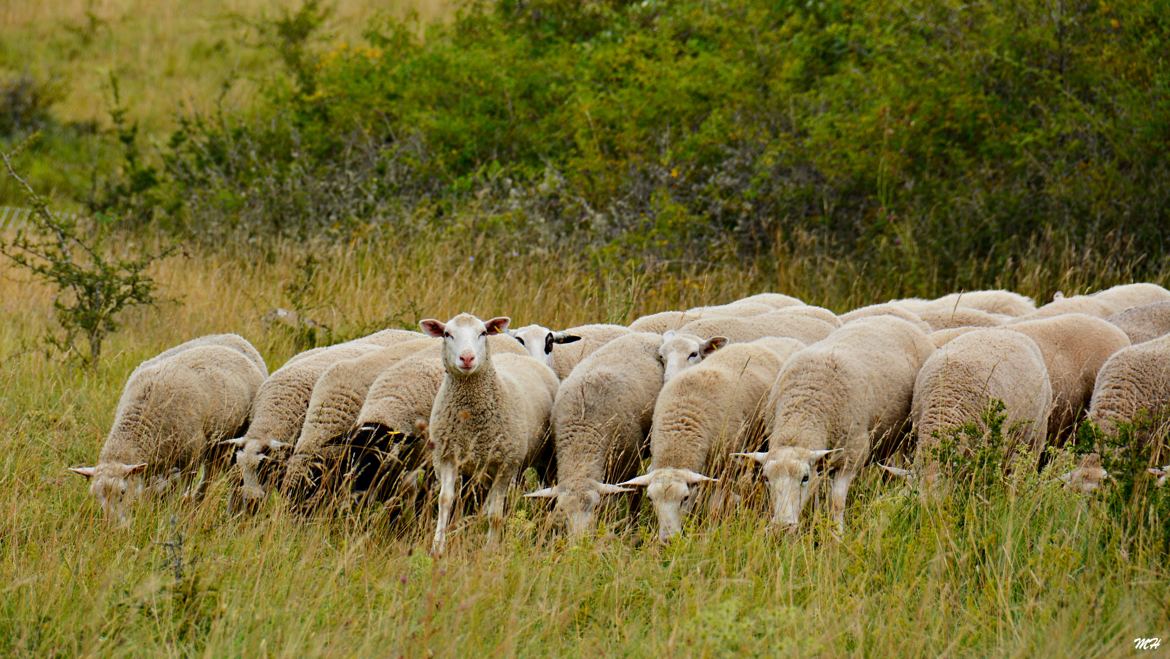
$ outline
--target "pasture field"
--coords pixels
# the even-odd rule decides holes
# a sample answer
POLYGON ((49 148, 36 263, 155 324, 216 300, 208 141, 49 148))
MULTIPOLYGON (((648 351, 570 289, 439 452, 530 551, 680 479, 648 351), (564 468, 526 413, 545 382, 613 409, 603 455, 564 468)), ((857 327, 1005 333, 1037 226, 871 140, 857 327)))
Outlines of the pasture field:
MULTIPOLYGON (((95 372, 47 356, 40 338, 52 327, 51 293, 3 263, 0 275, 0 656, 469 656, 723 656, 729 654, 823 656, 1133 656, 1135 637, 1170 637, 1170 573, 1157 518, 1134 530, 1102 499, 1078 497, 1062 489, 1052 474, 1019 473, 989 488, 965 489, 926 505, 905 488, 868 472, 854 490, 844 538, 835 537, 826 514, 818 513, 793 537, 767 534, 759 484, 742 479, 746 504, 691 521, 682 538, 664 547, 655 542, 648 509, 632 529, 612 513, 598 535, 573 545, 555 533, 546 505, 511 496, 506 534, 497 546, 485 546, 486 523, 476 517, 457 522, 447 556, 429 557, 430 508, 414 524, 393 523, 377 511, 301 519, 272 497, 256 516, 231 518, 225 512, 227 481, 214 482, 208 497, 196 505, 175 498, 141 508, 129 530, 109 528, 80 480, 65 468, 94 461, 126 377, 141 360, 195 335, 234 330, 254 342, 274 369, 297 350, 289 336, 259 322, 265 310, 286 303, 282 286, 297 279, 304 248, 278 245, 261 252, 195 251, 170 257, 154 268, 169 303, 129 313, 95 372)), ((627 320, 646 311, 724 300, 763 290, 783 291, 840 310, 900 294, 895 277, 784 254, 758 260, 755 266, 712 264, 683 271, 639 269, 626 274, 595 270, 569 254, 512 258, 484 248, 472 259, 465 245, 423 241, 408 245, 378 242, 322 247, 305 308, 342 340, 384 326, 411 326, 422 316, 446 317, 462 310, 554 325, 627 320)), ((1033 296, 1103 286, 1126 274, 1093 272, 1070 254, 1046 255, 1003 274, 1004 281, 1033 296)))

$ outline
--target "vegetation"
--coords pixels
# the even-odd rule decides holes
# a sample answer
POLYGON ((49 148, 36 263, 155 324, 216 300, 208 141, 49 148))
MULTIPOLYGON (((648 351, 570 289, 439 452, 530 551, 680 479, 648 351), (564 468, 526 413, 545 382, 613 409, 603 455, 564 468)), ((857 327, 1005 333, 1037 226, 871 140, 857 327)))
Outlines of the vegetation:
MULTIPOLYGON (((632 530, 618 524, 574 546, 553 532, 545 504, 514 497, 502 546, 485 548, 482 520, 458 523, 448 557, 427 556, 430 508, 415 527, 394 526, 381 511, 300 519, 274 498, 255 517, 227 517, 225 480, 194 506, 174 498, 142 509, 129 530, 110 529, 70 466, 94 461, 127 376, 143 359, 199 334, 236 331, 255 343, 273 369, 302 348, 465 311, 554 325, 628 321, 643 313, 719 302, 770 289, 839 311, 896 297, 999 286, 1043 299, 1141 279, 1170 285, 1167 238, 1170 73, 1165 56, 1170 17, 1160 3, 1064 0, 644 2, 543 0, 413 4, 442 22, 404 22, 364 0, 223 3, 49 0, 0 8, 0 150, 42 136, 13 163, 54 206, 94 216, 114 259, 130 258, 157 303, 123 308, 94 369, 72 369, 41 349, 41 337, 58 331, 57 288, 5 259, 0 265, 0 651, 4 655, 462 655, 489 649, 500 654, 1096 655, 1128 654, 1136 637, 1164 637, 1170 627, 1166 528, 1170 493, 1150 488, 1143 455, 1121 451, 1107 457, 1119 480, 1101 497, 1074 496, 1053 476, 1074 458, 1059 452, 1045 474, 1003 469, 1003 429, 985 418, 986 451, 946 456, 957 487, 936 501, 868 472, 856 486, 842 539, 822 512, 790 538, 767 533, 760 483, 742 482, 745 505, 690 524, 683 539, 662 547, 652 540, 647 509, 632 530), (315 321, 291 330, 262 320, 276 306, 315 321)), ((0 183, 0 205, 26 205, 24 189, 0 183)), ((1105 441, 1085 429, 1076 452, 1105 441)))

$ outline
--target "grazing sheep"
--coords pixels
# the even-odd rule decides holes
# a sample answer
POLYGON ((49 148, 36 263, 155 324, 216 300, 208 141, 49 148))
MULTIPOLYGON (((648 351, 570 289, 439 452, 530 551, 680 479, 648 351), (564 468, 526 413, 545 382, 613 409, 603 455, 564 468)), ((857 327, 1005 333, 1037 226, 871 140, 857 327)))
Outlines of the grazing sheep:
POLYGON ((1053 405, 1048 424, 1049 443, 1059 446, 1069 432, 1073 430, 1080 412, 1089 404, 1099 369, 1111 355, 1131 344, 1124 332, 1105 320, 1084 314, 1066 314, 1049 318, 1015 322, 1005 327, 1022 333, 1033 339, 1043 355, 1053 393, 1053 405))
MULTIPOLYGON (((1042 353, 1034 341, 1024 334, 1003 328, 985 328, 964 333, 939 348, 926 360, 915 382, 911 416, 917 441, 914 462, 918 478, 928 492, 938 481, 938 466, 932 454, 943 435, 969 423, 981 423, 983 414, 995 399, 1004 403, 1007 429, 1018 431, 1029 449, 1038 455, 1043 448, 1052 401, 1052 391, 1042 353)), ((911 476, 908 470, 886 468, 899 476, 911 476)))
POLYGON ((684 369, 699 364, 707 357, 728 343, 728 338, 721 336, 713 336, 705 339, 695 335, 672 331, 667 331, 662 337, 662 341, 658 348, 658 360, 663 367, 663 382, 668 381, 684 369))
POLYGON ((447 527, 451 518, 460 474, 486 480, 491 485, 484 504, 492 524, 493 534, 502 523, 505 494, 524 466, 536 462, 547 445, 550 412, 559 381, 548 366, 526 355, 492 355, 486 337, 505 332, 509 321, 507 317, 497 317, 485 322, 465 312, 444 323, 429 318, 419 324, 426 334, 443 339, 442 359, 446 372, 431 414, 429 430, 433 448, 433 463, 439 479, 438 516, 432 550, 441 554, 445 547, 447 527))
POLYGON ((294 357, 264 381, 256 396, 251 423, 243 436, 225 441, 236 449, 235 461, 239 468, 242 482, 237 494, 245 500, 255 501, 264 497, 268 488, 279 482, 278 478, 283 471, 280 467, 291 453, 303 423, 316 380, 334 363, 379 350, 379 346, 358 342, 311 350, 294 357))
POLYGON ((560 379, 565 379, 576 365, 587 356, 610 341, 633 332, 629 327, 609 324, 590 324, 567 329, 561 332, 555 332, 538 325, 531 325, 508 333, 523 344, 530 355, 543 361, 552 368, 560 379), (567 344, 560 348, 553 350, 555 344, 567 344))
POLYGON ((128 381, 118 405, 113 425, 100 453, 97 466, 70 469, 92 480, 90 489, 107 516, 122 524, 129 522, 129 511, 135 500, 148 491, 162 493, 179 477, 194 477, 201 465, 206 464, 205 483, 218 464, 213 458, 216 442, 239 431, 247 424, 254 397, 264 378, 263 370, 248 356, 237 349, 221 345, 199 345, 184 349, 135 370, 128 381))
POLYGON ((864 318, 886 316, 893 316, 910 322, 924 332, 931 332, 931 326, 920 318, 918 314, 899 304, 889 302, 857 308, 839 316, 840 321, 846 324, 864 318))
POLYGON ((1069 297, 1057 297, 1051 302, 1040 307, 1034 312, 1018 317, 1019 320, 1034 320, 1074 313, 1080 313, 1101 318, 1107 317, 1119 310, 1105 299, 1088 296, 1080 295, 1069 297))
POLYGON ((1011 291, 1001 290, 982 290, 948 294, 932 301, 930 306, 937 308, 963 308, 976 309, 990 314, 1018 317, 1033 313, 1036 309, 1035 301, 1030 298, 1011 291))
POLYGON ((963 327, 993 327, 1002 325, 1010 316, 992 314, 975 308, 958 306, 960 307, 931 307, 919 312, 918 316, 931 327, 933 331, 963 327))
POLYGON ((723 336, 734 342, 746 342, 769 336, 794 338, 806 343, 813 343, 829 335, 838 326, 832 322, 811 315, 781 310, 769 314, 748 318, 715 317, 699 319, 684 326, 678 331, 704 338, 723 336))
POLYGON ((768 480, 773 505, 772 524, 794 530, 818 480, 817 464, 834 452, 825 471, 832 476, 831 498, 833 517, 844 532, 844 509, 849 486, 864 465, 889 456, 899 445, 909 419, 915 379, 934 347, 926 333, 911 322, 891 316, 877 316, 853 321, 823 340, 793 354, 785 363, 774 386, 771 400, 775 406, 768 451, 744 454, 760 463, 768 480))
POLYGON ((668 331, 677 330, 687 323, 702 317, 702 314, 689 311, 665 311, 642 316, 630 323, 628 327, 635 332, 649 332, 663 334, 668 331))
POLYGON ((806 305, 803 301, 798 298, 778 293, 759 293, 739 299, 734 303, 757 303, 766 304, 776 309, 786 308, 806 305))
POLYGON ((716 480, 702 473, 718 473, 730 452, 753 449, 762 439, 764 404, 782 363, 778 355, 764 346, 743 343, 730 345, 716 352, 697 366, 687 369, 666 383, 656 402, 651 429, 651 465, 648 473, 620 484, 624 486, 645 486, 656 511, 659 524, 659 539, 666 540, 681 532, 682 514, 694 505, 694 488, 698 483, 716 480))
POLYGON ((146 361, 139 365, 138 369, 153 365, 186 350, 196 347, 214 345, 230 348, 247 357, 266 377, 268 373, 267 366, 263 358, 252 344, 241 336, 231 333, 201 336, 173 347, 146 361))
MULTIPOLYGON (((354 357, 334 362, 323 371, 314 384, 303 422, 291 456, 286 463, 274 460, 272 479, 284 481, 283 490, 299 501, 314 491, 307 482, 310 465, 317 465, 324 460, 327 447, 347 435, 354 425, 370 387, 380 374, 403 359, 424 352, 438 358, 439 342, 425 337, 388 347, 378 348, 354 357)), ((247 498, 263 497, 263 490, 243 495, 247 498)), ((331 457, 337 457, 337 451, 329 451, 331 457)))
MULTIPOLYGON (((1098 373, 1087 416, 1100 431, 1108 435, 1116 435, 1124 424, 1132 424, 1145 420, 1153 422, 1162 421, 1170 406, 1170 335, 1120 349, 1107 360, 1098 373)), ((1061 478, 1075 489, 1086 492, 1096 489, 1108 475, 1098 464, 1081 464, 1061 478)), ((1150 428, 1136 426, 1133 441, 1146 445, 1151 438, 1150 428)))
POLYGON ((1148 283, 1134 283, 1116 286, 1094 293, 1089 296, 1106 304, 1113 309, 1114 314, 1128 309, 1154 303, 1170 301, 1170 291, 1156 284, 1148 283))
POLYGON ((635 477, 644 451, 656 400, 663 384, 663 367, 658 358, 658 349, 664 337, 651 333, 634 333, 611 341, 583 360, 558 389, 552 412, 552 423, 557 465, 557 483, 553 486, 527 494, 531 497, 556 498, 556 509, 565 519, 570 535, 581 535, 593 527, 601 495, 630 491, 608 483, 635 477))
POLYGON ((1127 334, 1132 344, 1137 344, 1163 336, 1170 333, 1170 302, 1158 302, 1130 308, 1105 318, 1127 334))

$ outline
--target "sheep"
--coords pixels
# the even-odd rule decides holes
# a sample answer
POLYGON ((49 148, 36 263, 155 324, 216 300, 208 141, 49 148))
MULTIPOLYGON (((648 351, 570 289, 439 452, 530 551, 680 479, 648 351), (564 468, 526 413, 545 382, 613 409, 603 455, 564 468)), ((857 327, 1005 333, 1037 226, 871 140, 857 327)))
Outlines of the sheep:
POLYGON ((937 307, 931 306, 916 314, 934 330, 949 329, 961 327, 992 327, 999 326, 1012 317, 1008 316, 993 314, 970 307, 937 307))
POLYGON ((97 466, 70 468, 91 480, 90 490, 107 516, 123 525, 128 524, 130 507, 148 490, 161 493, 179 476, 194 476, 201 465, 206 464, 204 483, 210 479, 218 465, 213 458, 217 441, 238 431, 247 424, 254 398, 264 378, 264 371, 248 356, 236 348, 220 345, 198 345, 186 348, 135 370, 129 378, 118 405, 113 425, 102 448, 97 466))
POLYGON ((932 342, 936 348, 940 348, 947 343, 960 335, 979 329, 979 327, 957 327, 932 331, 929 336, 932 342))
POLYGON ((938 308, 966 308, 979 310, 990 314, 1018 317, 1032 313, 1037 309, 1033 299, 1011 291, 1001 290, 982 290, 954 293, 943 296, 932 301, 930 306, 938 308))
POLYGON ((1007 328, 1027 335, 1036 343, 1044 359, 1053 393, 1053 404, 1048 423, 1049 443, 1059 446, 1068 432, 1072 430, 1081 411, 1088 405, 1099 370, 1108 358, 1131 343, 1124 332, 1105 320, 1083 314, 1065 314, 1056 317, 1010 323, 1007 328))
POLYGON ((644 452, 656 400, 663 384, 663 365, 658 359, 658 349, 664 337, 653 333, 634 333, 615 339, 584 359, 558 389, 552 412, 552 423, 557 465, 556 485, 530 493, 527 497, 556 499, 556 511, 563 516, 570 535, 580 535, 592 528, 601 496, 631 490, 610 483, 635 476, 644 452))
POLYGON ((896 449, 908 423, 915 381, 921 367, 935 349, 926 333, 909 321, 892 316, 877 316, 853 321, 825 339, 793 354, 785 363, 775 383, 771 400, 775 407, 767 452, 739 454, 759 462, 768 481, 773 507, 771 524, 794 531, 816 484, 818 462, 836 452, 824 471, 832 475, 831 497, 832 513, 840 531, 844 533, 844 511, 849 486, 864 465, 887 457, 896 449))
POLYGON ((778 355, 764 346, 744 342, 720 349, 697 366, 687 369, 665 384, 655 405, 651 429, 651 464, 648 473, 618 484, 623 487, 644 486, 657 514, 660 540, 665 541, 681 532, 682 513, 693 506, 696 484, 717 480, 701 472, 715 473, 731 451, 751 450, 762 439, 763 405, 782 363, 778 355))
MULTIPOLYGON (((364 402, 369 388, 381 373, 401 360, 421 352, 429 352, 438 358, 439 342, 425 337, 387 347, 374 349, 354 357, 333 362, 323 371, 314 384, 302 425, 287 463, 279 461, 271 467, 273 480, 284 480, 283 490, 299 501, 313 490, 306 486, 309 467, 321 461, 329 445, 335 444, 351 430, 364 402)), ((248 488, 242 494, 247 498, 261 498, 265 494, 262 489, 248 488)))
POLYGON ((683 326, 679 331, 685 333, 707 338, 718 335, 727 337, 731 341, 745 342, 768 336, 777 336, 795 338, 806 343, 811 343, 826 337, 838 326, 834 323, 811 315, 785 310, 780 310, 769 314, 748 318, 714 317, 695 320, 683 326))
POLYGON ((244 435, 224 442, 236 449, 235 461, 239 469, 242 483, 236 494, 249 502, 263 498, 270 484, 279 482, 276 478, 281 470, 276 467, 283 463, 291 453, 305 417, 315 383, 328 367, 339 361, 379 350, 380 346, 359 342, 355 342, 307 351, 295 357, 269 376, 260 387, 255 400, 252 421, 244 435))
POLYGON ((252 344, 241 336, 233 333, 223 333, 198 337, 168 349, 156 356, 145 361, 139 365, 139 369, 156 364, 190 348, 211 345, 217 345, 233 349, 245 356, 267 377, 268 373, 267 366, 263 358, 252 344))
POLYGON ((437 555, 445 550, 447 529, 452 513, 460 474, 485 480, 490 486, 484 505, 491 522, 490 539, 503 521, 504 495, 524 466, 538 461, 546 446, 551 408, 559 381, 550 367, 528 356, 503 354, 493 357, 486 338, 505 331, 510 320, 506 317, 496 317, 486 322, 463 312, 445 323, 432 319, 421 320, 420 326, 427 335, 443 339, 442 359, 446 372, 430 416, 429 431, 433 446, 432 461, 439 480, 438 515, 432 550, 437 555))
POLYGON ((1116 286, 1091 294, 1089 297, 1102 302, 1111 307, 1115 314, 1135 307, 1161 302, 1170 302, 1170 291, 1156 284, 1148 283, 1134 283, 1116 286))
POLYGON ((1131 343, 1136 344, 1151 340, 1170 333, 1170 302, 1156 302, 1150 304, 1134 307, 1107 317, 1106 319, 1124 331, 1130 339, 1131 343))
POLYGON ((716 316, 751 317, 773 312, 778 308, 767 304, 752 302, 742 302, 738 301, 723 305, 705 306, 691 308, 687 312, 697 314, 703 317, 716 316))
POLYGON ((759 293, 739 299, 734 303, 760 303, 769 305, 776 309, 787 308, 806 305, 803 301, 798 298, 778 293, 759 293))
POLYGON ((1113 304, 1109 303, 1107 299, 1098 298, 1091 296, 1080 295, 1068 297, 1057 297, 1051 302, 1042 306, 1035 311, 1018 317, 1019 320, 1034 320, 1073 313, 1081 313, 1101 318, 1109 316, 1118 311, 1113 304))
POLYGON ((665 311, 642 316, 631 322, 628 326, 633 332, 650 332, 662 334, 668 331, 677 330, 687 323, 702 317, 702 313, 687 311, 665 311))
POLYGON ((609 324, 591 324, 570 328, 559 333, 538 325, 530 325, 515 331, 508 331, 510 335, 524 345, 530 355, 543 361, 553 369, 559 379, 565 379, 576 365, 587 356, 610 341, 633 332, 629 327, 609 324), (563 344, 561 348, 554 350, 553 345, 563 344))
MULTIPOLYGON (((1004 328, 982 328, 962 334, 935 351, 925 362, 915 381, 911 415, 917 442, 914 459, 915 472, 886 466, 890 472, 903 477, 915 477, 923 486, 923 493, 930 493, 938 480, 938 465, 933 454, 943 435, 971 422, 980 423, 982 414, 995 399, 1001 401, 1005 409, 1007 428, 1019 431, 1023 442, 1037 455, 1042 450, 1047 431, 1048 415, 1052 405, 1052 390, 1042 352, 1029 336, 1004 328)), ((1012 446, 1007 448, 1009 454, 1016 448, 1012 446)))
MULTIPOLYGON (((1170 335, 1168 335, 1121 349, 1112 355, 1098 372, 1087 416, 1099 431, 1108 435, 1118 435, 1122 425, 1137 423, 1146 420, 1160 422, 1170 407, 1170 335)), ((1097 488, 1108 475, 1099 465, 1082 464, 1061 477, 1070 486, 1083 492, 1089 492, 1097 488)), ((1132 440, 1144 445, 1149 443, 1150 430, 1141 426, 1132 440)))
POLYGON ((697 364, 728 343, 728 338, 721 336, 714 336, 703 338, 693 334, 678 332, 671 330, 662 335, 662 340, 658 348, 658 361, 663 367, 663 382, 669 381, 684 369, 697 364))
POLYGON ((840 322, 847 324, 865 318, 880 316, 893 316, 910 322, 923 331, 930 332, 932 328, 914 312, 899 304, 888 302, 879 304, 865 306, 853 310, 839 316, 840 322))

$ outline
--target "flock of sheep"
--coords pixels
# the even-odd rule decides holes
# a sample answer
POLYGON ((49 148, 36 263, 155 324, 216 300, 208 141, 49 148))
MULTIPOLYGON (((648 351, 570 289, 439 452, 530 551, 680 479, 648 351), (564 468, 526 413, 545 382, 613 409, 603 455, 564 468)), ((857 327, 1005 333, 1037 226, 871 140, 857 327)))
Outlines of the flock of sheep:
MULTIPOLYGON (((231 469, 233 508, 252 505, 279 489, 293 506, 307 510, 338 497, 359 497, 399 506, 418 505, 437 483, 438 514, 432 550, 442 552, 461 487, 487 511, 493 534, 504 519, 505 493, 532 466, 548 486, 526 495, 555 499, 555 509, 572 535, 592 530, 603 496, 630 491, 634 511, 644 491, 653 504, 662 540, 679 533, 704 483, 716 483, 740 457, 758 463, 768 482, 774 525, 793 530, 819 483, 828 479, 830 512, 842 531, 850 483, 870 464, 917 481, 927 493, 939 484, 936 446, 949 430, 980 419, 992 401, 1002 401, 1007 424, 1038 469, 1044 446, 1064 444, 1084 413, 1105 432, 1170 405, 1170 291, 1151 283, 1121 285, 1090 295, 1058 298, 1039 308, 1028 297, 1001 290, 953 294, 935 300, 903 299, 860 308, 839 316, 789 296, 766 292, 723 305, 652 314, 625 326, 597 324, 555 331, 535 324, 512 330, 506 317, 483 320, 468 314, 420 323, 421 332, 388 329, 357 340, 302 352, 270 375, 254 346, 235 334, 205 336, 177 346, 140 365, 130 376, 96 466, 79 468, 106 514, 124 523, 135 500, 186 484, 196 496, 220 470, 231 469)), ((1108 477, 1096 455, 1061 477, 1071 487, 1089 493, 1108 477)))

